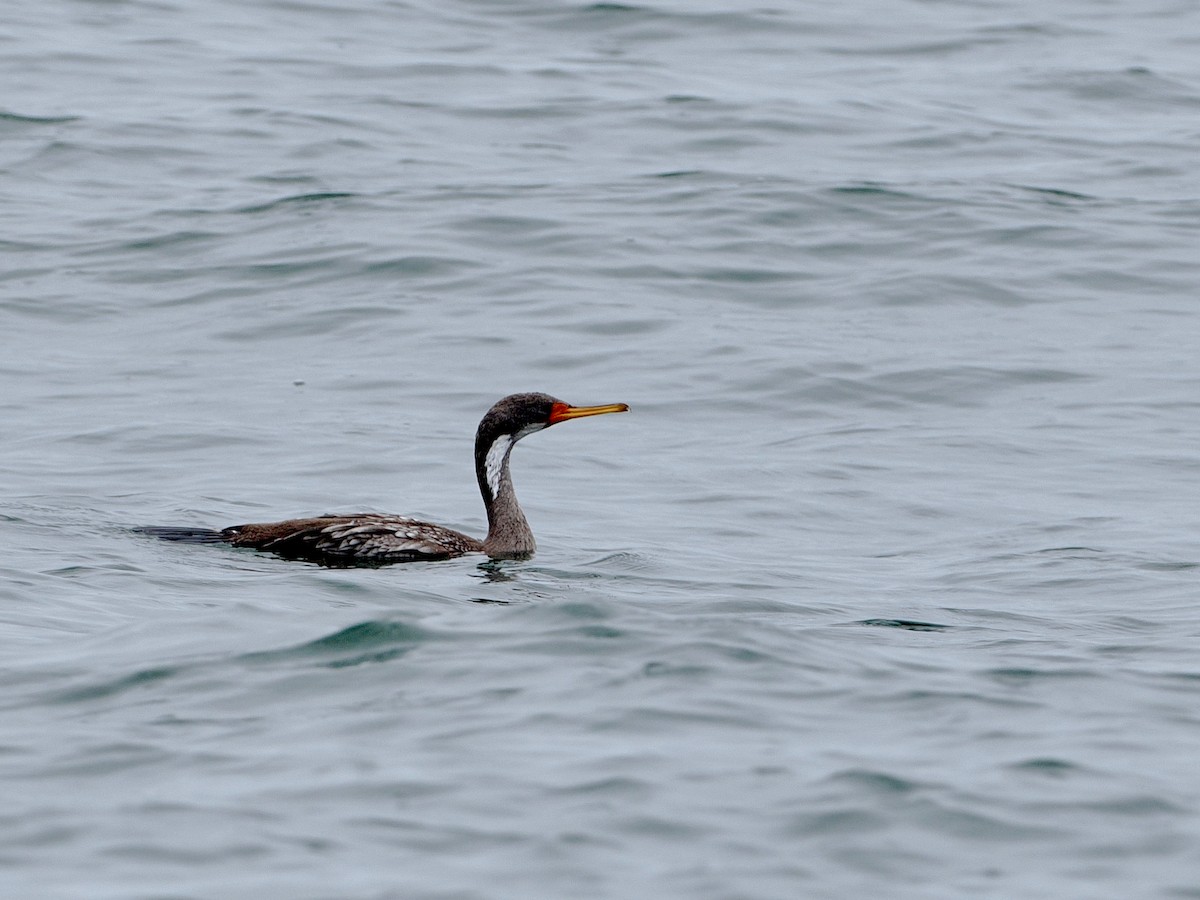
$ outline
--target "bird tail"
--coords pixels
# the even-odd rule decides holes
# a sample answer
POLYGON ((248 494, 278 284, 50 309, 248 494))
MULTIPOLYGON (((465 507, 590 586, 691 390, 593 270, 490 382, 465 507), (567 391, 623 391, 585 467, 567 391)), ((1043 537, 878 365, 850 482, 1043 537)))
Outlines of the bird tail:
POLYGON ((162 526, 143 526, 131 529, 136 533, 147 535, 166 541, 190 543, 221 543, 226 541, 226 537, 219 531, 205 528, 162 526))

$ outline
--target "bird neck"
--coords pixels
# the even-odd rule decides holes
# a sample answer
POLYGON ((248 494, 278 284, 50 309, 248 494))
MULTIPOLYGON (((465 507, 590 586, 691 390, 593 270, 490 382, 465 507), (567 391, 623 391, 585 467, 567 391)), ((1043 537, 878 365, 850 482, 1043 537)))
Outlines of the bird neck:
POLYGON ((484 553, 493 558, 524 558, 533 555, 536 549, 536 543, 527 520, 516 498, 509 466, 509 460, 515 440, 512 435, 501 435, 486 448, 476 446, 476 460, 477 478, 487 513, 489 528, 483 547, 484 553))

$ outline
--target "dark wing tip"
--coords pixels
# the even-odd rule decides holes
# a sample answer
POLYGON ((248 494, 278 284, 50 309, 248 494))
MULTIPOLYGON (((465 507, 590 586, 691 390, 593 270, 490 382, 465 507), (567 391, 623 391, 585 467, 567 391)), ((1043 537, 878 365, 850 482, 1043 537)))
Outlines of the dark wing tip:
POLYGON ((220 532, 212 529, 200 528, 165 526, 144 526, 131 529, 135 533, 150 536, 162 540, 175 542, 194 543, 223 543, 228 539, 220 532))

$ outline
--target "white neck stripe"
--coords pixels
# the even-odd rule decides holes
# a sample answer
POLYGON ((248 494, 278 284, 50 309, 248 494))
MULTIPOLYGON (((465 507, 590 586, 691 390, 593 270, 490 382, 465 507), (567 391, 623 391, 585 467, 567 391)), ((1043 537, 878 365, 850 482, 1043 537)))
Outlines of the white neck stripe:
POLYGON ((501 477, 505 460, 514 442, 513 436, 505 434, 498 437, 487 452, 484 465, 486 480, 494 501, 499 495, 501 477))

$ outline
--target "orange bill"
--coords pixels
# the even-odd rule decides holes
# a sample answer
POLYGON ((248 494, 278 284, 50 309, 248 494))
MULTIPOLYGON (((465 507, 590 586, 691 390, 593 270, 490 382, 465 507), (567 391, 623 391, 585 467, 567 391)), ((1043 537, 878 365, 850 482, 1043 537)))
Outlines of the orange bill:
POLYGON ((583 417, 629 411, 629 405, 621 403, 593 406, 583 406, 577 407, 562 403, 555 403, 552 409, 548 424, 552 425, 565 420, 583 417))

